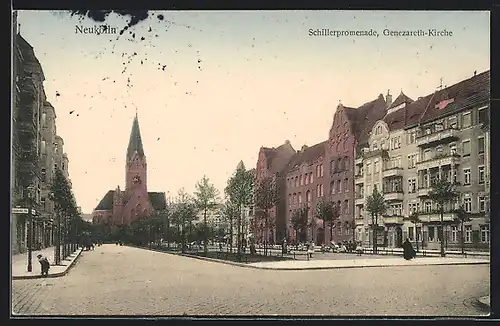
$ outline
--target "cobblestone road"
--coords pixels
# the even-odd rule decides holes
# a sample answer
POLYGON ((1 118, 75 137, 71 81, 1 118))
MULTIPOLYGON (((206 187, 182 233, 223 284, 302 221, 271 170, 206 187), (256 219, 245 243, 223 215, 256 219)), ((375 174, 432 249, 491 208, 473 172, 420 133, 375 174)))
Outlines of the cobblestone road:
POLYGON ((94 315, 98 314, 149 315, 215 315, 279 314, 290 315, 445 315, 456 316, 484 314, 470 302, 489 293, 489 265, 447 266, 431 266, 353 269, 293 271, 279 271, 251 269, 127 247, 104 245, 91 252, 85 252, 67 276, 59 278, 47 279, 13 280, 13 312, 17 314, 52 315, 94 315))

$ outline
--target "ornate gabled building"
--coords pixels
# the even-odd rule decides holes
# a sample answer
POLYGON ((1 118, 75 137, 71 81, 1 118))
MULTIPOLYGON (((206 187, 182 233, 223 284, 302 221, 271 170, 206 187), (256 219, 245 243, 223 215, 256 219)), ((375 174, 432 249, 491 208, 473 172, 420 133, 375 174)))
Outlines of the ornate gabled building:
POLYGON ((486 71, 448 87, 444 87, 414 101, 402 93, 389 108, 387 115, 375 123, 368 131, 370 135, 368 142, 362 145, 356 160, 356 201, 355 218, 357 226, 356 239, 367 246, 373 244, 372 233, 373 226, 371 219, 363 208, 367 197, 376 185, 383 194, 389 208, 377 222, 379 230, 376 240, 380 245, 399 248, 407 237, 417 246, 428 249, 438 249, 442 240, 448 249, 461 247, 462 238, 466 248, 487 249, 490 241, 489 186, 489 122, 490 72, 486 71), (439 178, 444 178, 451 182, 459 182, 460 199, 453 203, 446 203, 442 226, 437 206, 429 197, 433 182, 439 178), (472 220, 464 223, 463 235, 456 210, 461 205, 472 220), (418 220, 408 219, 414 214, 418 215, 418 220))
POLYGON ((119 186, 114 190, 109 190, 94 210, 92 215, 94 223, 104 223, 115 226, 128 225, 137 220, 151 215, 156 212, 164 210, 166 206, 166 198, 164 192, 148 192, 147 187, 147 163, 142 142, 137 114, 134 118, 126 155, 125 170, 125 189, 121 190, 119 186))

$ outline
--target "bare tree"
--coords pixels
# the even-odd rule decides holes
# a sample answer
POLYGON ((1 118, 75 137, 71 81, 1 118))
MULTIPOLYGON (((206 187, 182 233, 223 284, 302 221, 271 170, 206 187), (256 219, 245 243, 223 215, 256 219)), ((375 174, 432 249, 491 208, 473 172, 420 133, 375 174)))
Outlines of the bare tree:
POLYGON ((196 205, 199 210, 203 211, 203 221, 204 229, 203 233, 204 239, 204 250, 206 256, 208 252, 208 245, 207 247, 208 237, 207 212, 217 206, 218 196, 219 195, 218 191, 215 187, 209 180, 205 175, 196 185, 196 190, 194 194, 195 196, 194 200, 196 205))
POLYGON ((265 177, 260 180, 257 184, 255 195, 255 202, 256 206, 263 211, 264 218, 265 224, 265 229, 264 250, 266 256, 267 254, 267 249, 269 226, 269 212, 277 203, 279 199, 277 188, 276 181, 274 177, 265 177))

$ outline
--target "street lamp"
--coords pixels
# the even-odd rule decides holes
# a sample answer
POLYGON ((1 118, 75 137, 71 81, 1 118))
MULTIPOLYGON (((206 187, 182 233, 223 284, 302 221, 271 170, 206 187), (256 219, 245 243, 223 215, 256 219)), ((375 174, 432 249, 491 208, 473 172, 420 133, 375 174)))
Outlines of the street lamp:
POLYGON ((27 269, 28 272, 32 272, 32 258, 33 236, 33 218, 32 209, 33 205, 32 200, 34 187, 32 186, 28 186, 27 191, 28 189, 28 194, 27 192, 29 204, 28 211, 28 237, 27 242, 28 246, 27 269))

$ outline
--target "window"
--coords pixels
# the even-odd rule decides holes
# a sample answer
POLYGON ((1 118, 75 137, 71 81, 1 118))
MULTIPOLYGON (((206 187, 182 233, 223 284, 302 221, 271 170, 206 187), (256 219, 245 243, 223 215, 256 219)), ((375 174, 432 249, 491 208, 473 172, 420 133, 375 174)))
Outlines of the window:
POLYGON ((372 149, 374 151, 378 150, 378 146, 377 142, 373 142, 372 149))
POLYGON ((289 194, 288 199, 289 205, 293 204, 292 203, 292 194, 289 194))
POLYGON ((467 243, 471 243, 472 241, 472 227, 471 225, 467 225, 463 228, 465 228, 465 237, 464 241, 467 243))
POLYGON ((462 156, 470 156, 471 152, 471 145, 470 140, 467 140, 462 142, 462 156))
POLYGON ((293 204, 296 204, 296 193, 294 193, 293 196, 293 204))
POLYGON ((369 196, 372 194, 371 187, 372 186, 368 185, 366 187, 366 195, 369 196))
POLYGON ((369 175, 371 175, 371 164, 369 163, 367 163, 366 168, 366 173, 369 175))
POLYGON ((481 124, 486 122, 487 120, 487 115, 488 113, 487 108, 483 108, 478 110, 478 123, 480 123, 481 124))
POLYGON ((313 174, 312 171, 309 175, 309 183, 312 184, 314 179, 313 178, 313 174))
POLYGON ((302 186, 304 184, 303 175, 300 175, 299 180, 299 185, 302 186))
POLYGON ((463 168, 464 176, 464 185, 470 185, 471 183, 471 169, 469 168, 465 168, 464 170, 463 168))
POLYGON ((323 177, 324 175, 324 171, 323 164, 321 164, 320 167, 320 177, 323 177))
POLYGON ((483 166, 479 166, 478 169, 478 182, 479 184, 483 184, 485 181, 485 167, 483 166))
POLYGON ((414 239, 414 228, 412 227, 408 227, 408 238, 413 241, 414 239))
POLYGON ((344 214, 348 214, 349 212, 349 204, 348 200, 345 200, 344 203, 344 208, 343 210, 344 214))
POLYGON ((436 150, 437 155, 442 155, 443 153, 443 148, 442 146, 438 146, 437 145, 436 150))
POLYGON ((375 131, 375 135, 380 135, 382 132, 382 128, 381 126, 377 126, 375 131))
POLYGON ((465 211, 469 213, 472 211, 472 199, 470 197, 466 197, 463 199, 464 209, 465 211))
POLYGON ((335 194, 336 190, 335 192, 335 181, 332 181, 330 185, 331 194, 335 194))
POLYGON ((415 131, 409 131, 407 134, 407 144, 411 144, 415 143, 416 139, 416 135, 415 131))
POLYGON ((319 177, 320 175, 319 169, 319 165, 317 166, 316 167, 316 177, 319 177))
POLYGON ((375 161, 373 165, 374 169, 374 173, 379 173, 379 161, 377 161, 379 160, 375 161))
POLYGON ((471 114, 469 111, 468 113, 464 113, 462 116, 462 128, 467 128, 471 126, 471 114))
POLYGON ((480 228, 481 238, 481 242, 485 243, 489 243, 490 241, 490 234, 489 225, 481 225, 480 228))
POLYGON ((320 196, 322 197, 324 194, 324 189, 323 184, 320 184, 320 196))
POLYGON ((485 149, 485 141, 484 136, 482 136, 478 138, 478 154, 480 154, 484 153, 485 149))
POLYGON ((304 184, 307 185, 308 185, 309 178, 307 173, 306 175, 305 173, 304 178, 304 184))
POLYGON ((41 153, 44 154, 46 153, 46 143, 43 139, 41 142, 41 153))
POLYGON ((300 192, 298 194, 298 203, 301 204, 302 202, 302 196, 300 192))
POLYGON ((42 113, 41 119, 41 123, 44 128, 46 124, 46 113, 42 113))
POLYGON ((410 179, 408 179, 408 193, 415 193, 416 191, 416 179, 414 178, 410 179))
POLYGON ((432 210, 432 203, 430 201, 426 201, 424 205, 425 211, 426 213, 430 213, 432 210))
POLYGON ((431 153, 430 149, 425 149, 427 150, 424 150, 423 160, 426 161, 431 159, 431 153))
POLYGON ((294 183, 295 187, 298 187, 298 177, 295 177, 295 182, 294 183))
POLYGON ((456 116, 453 116, 448 118, 448 128, 457 128, 457 120, 456 116))
POLYGON ((485 212, 485 197, 483 196, 479 196, 478 199, 478 204, 479 212, 485 212))
POLYGON ((459 242, 458 231, 458 227, 456 226, 452 226, 451 231, 451 242, 453 243, 457 243, 459 242))
POLYGON ((412 155, 408 155, 408 168, 410 169, 415 167, 417 162, 417 154, 410 154, 412 155))
POLYGON ((348 157, 347 156, 344 160, 344 168, 345 170, 349 170, 350 166, 350 162, 348 157))
POLYGON ((337 189, 339 193, 342 192, 342 187, 341 180, 337 180, 337 189))
POLYGON ((456 149, 456 145, 454 144, 450 144, 449 146, 450 150, 450 154, 454 155, 455 154, 457 153, 456 149))
POLYGON ((435 228, 430 226, 429 228, 428 226, 428 240, 429 242, 433 242, 434 241, 435 229, 435 228))
POLYGON ((311 192, 308 190, 306 193, 306 200, 307 202, 311 202, 311 192))
POLYGON ((348 178, 345 178, 344 181, 344 191, 347 192, 349 191, 348 186, 348 178))

